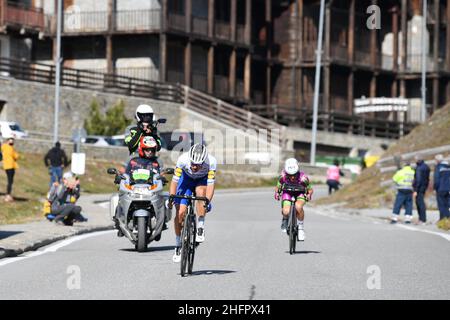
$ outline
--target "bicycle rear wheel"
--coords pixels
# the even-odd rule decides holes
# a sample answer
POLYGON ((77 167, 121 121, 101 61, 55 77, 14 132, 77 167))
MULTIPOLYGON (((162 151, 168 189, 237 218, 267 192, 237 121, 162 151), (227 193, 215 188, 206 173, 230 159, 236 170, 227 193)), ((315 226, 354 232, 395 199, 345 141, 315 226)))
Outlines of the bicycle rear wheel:
POLYGON ((190 231, 189 214, 186 214, 184 221, 184 224, 182 232, 182 236, 181 263, 181 268, 180 273, 183 278, 187 272, 188 262, 189 253, 190 247, 190 231))
POLYGON ((195 254, 196 240, 196 218, 193 214, 190 220, 191 224, 190 229, 190 238, 188 260, 188 274, 192 274, 193 267, 195 254))

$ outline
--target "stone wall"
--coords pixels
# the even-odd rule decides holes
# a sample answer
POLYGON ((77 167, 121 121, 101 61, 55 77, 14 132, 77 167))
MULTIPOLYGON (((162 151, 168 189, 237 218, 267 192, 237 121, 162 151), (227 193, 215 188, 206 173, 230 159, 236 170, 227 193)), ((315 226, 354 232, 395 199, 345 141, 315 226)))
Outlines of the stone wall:
MULTIPOLYGON (((98 92, 90 90, 78 89, 66 87, 61 87, 60 119, 59 130, 60 134, 71 136, 73 130, 82 125, 89 113, 91 101, 95 98, 99 102, 102 114, 120 99, 124 100, 126 108, 125 111, 127 118, 134 119, 134 111, 138 105, 144 103, 152 105, 157 115, 161 118, 167 118, 167 123, 161 126, 161 131, 171 131, 179 127, 179 119, 180 105, 173 103, 143 98, 130 97, 116 94, 98 92)), ((25 130, 49 133, 53 133, 54 97, 54 86, 38 83, 17 80, 9 78, 0 78, 0 100, 6 101, 6 105, 2 113, 3 118, 12 121, 17 121, 25 130)))

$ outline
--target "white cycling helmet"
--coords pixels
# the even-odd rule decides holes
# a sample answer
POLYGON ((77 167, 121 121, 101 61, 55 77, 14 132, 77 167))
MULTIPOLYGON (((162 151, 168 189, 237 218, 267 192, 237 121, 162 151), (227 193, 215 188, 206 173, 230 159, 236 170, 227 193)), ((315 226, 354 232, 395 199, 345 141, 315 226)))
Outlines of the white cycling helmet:
POLYGON ((205 161, 208 155, 206 147, 202 144, 195 144, 190 148, 189 153, 189 158, 191 163, 196 164, 203 164, 205 161))
POLYGON ((298 161, 294 158, 290 158, 286 160, 284 169, 287 174, 292 175, 297 174, 299 171, 299 166, 298 161))
POLYGON ((144 122, 149 123, 153 122, 154 116, 154 112, 152 107, 148 105, 144 104, 142 104, 138 106, 136 110, 135 117, 138 122, 144 122))

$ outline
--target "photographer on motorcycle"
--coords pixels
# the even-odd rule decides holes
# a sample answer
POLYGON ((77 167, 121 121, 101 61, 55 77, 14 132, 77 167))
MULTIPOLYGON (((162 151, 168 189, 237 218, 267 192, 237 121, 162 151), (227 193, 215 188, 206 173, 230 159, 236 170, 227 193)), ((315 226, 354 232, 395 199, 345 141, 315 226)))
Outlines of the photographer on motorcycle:
MULTIPOLYGON (((157 141, 151 136, 143 136, 140 141, 138 150, 139 156, 133 158, 129 161, 125 172, 131 176, 133 171, 139 169, 146 169, 151 171, 155 171, 161 175, 161 180, 164 184, 168 182, 164 175, 165 174, 160 172, 163 168, 163 162, 158 158, 156 154, 158 146, 157 141)), ((163 227, 163 231, 167 229, 167 223, 170 219, 170 217, 166 211, 165 222, 163 227)))
POLYGON ((161 141, 157 133, 157 129, 154 123, 154 113, 153 108, 145 104, 143 104, 138 106, 136 110, 135 117, 137 121, 137 126, 130 128, 130 134, 125 138, 125 142, 129 150, 130 154, 136 151, 139 147, 142 137, 149 136, 153 137, 157 144, 156 151, 159 151, 161 148, 161 141))

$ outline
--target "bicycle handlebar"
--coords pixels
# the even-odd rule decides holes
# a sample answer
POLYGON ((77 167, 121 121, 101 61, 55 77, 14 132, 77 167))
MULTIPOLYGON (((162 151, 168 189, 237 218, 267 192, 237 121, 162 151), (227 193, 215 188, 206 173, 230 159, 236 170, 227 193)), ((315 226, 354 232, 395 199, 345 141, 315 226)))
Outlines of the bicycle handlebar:
POLYGON ((184 195, 170 195, 169 198, 169 200, 176 198, 180 199, 195 200, 201 201, 205 202, 205 206, 208 206, 210 202, 210 200, 206 197, 200 197, 184 195))
POLYGON ((296 186, 282 185, 284 186, 280 189, 284 191, 295 192, 304 193, 306 192, 306 188, 303 186, 296 186))

